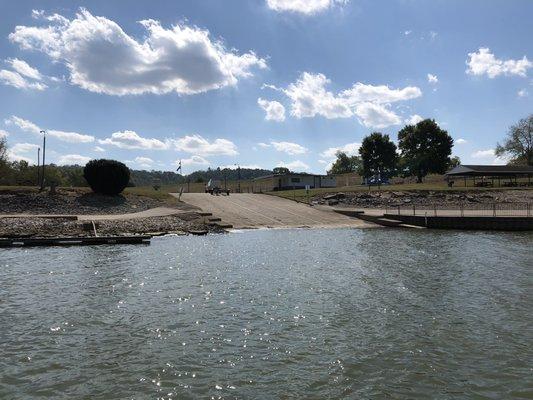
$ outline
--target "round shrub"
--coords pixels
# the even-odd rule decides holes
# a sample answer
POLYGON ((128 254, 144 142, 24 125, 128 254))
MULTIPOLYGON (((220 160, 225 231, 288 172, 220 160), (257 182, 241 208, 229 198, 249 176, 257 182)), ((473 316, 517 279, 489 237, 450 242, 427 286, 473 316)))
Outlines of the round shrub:
POLYGON ((128 184, 130 177, 130 170, 126 165, 116 160, 99 159, 89 161, 84 168, 84 178, 94 192, 109 195, 116 195, 122 192, 128 184))

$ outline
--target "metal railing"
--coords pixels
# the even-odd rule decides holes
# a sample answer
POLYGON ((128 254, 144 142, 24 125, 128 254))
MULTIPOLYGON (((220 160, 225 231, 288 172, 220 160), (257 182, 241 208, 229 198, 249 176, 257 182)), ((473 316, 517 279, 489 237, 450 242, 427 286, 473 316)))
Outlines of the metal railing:
POLYGON ((466 203, 445 205, 441 204, 425 205, 412 205, 390 206, 386 208, 386 213, 400 215, 425 216, 490 216, 494 217, 503 216, 514 216, 529 217, 533 216, 533 203, 525 202, 517 203, 466 203))

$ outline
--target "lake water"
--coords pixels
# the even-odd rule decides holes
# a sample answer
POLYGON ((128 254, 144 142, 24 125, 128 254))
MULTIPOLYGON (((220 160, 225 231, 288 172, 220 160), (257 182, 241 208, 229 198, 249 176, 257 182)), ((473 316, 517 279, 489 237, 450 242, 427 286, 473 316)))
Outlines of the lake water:
POLYGON ((0 399, 52 398, 57 399, 169 399, 226 398, 254 399, 387 398, 463 398, 496 399, 533 396, 533 291, 533 234, 481 233, 382 229, 338 230, 263 230, 202 237, 158 237, 148 246, 107 246, 0 250, 0 399))

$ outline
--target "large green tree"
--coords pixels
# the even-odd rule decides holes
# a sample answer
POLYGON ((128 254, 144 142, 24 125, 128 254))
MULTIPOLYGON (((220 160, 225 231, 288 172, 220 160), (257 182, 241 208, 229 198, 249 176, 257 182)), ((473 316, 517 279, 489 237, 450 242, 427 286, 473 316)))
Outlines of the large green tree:
POLYGON ((441 129, 433 119, 426 119, 419 122, 415 125, 408 125, 398 132, 398 137, 399 147, 403 161, 402 164, 405 169, 404 173, 408 175, 417 177, 417 182, 420 183, 425 176, 430 173, 442 174, 446 171, 451 162, 450 157, 453 145, 453 139, 445 130, 441 129))
POLYGON ((331 168, 328 172, 330 174, 341 174, 353 172, 358 172, 362 164, 361 159, 357 156, 349 156, 344 152, 336 152, 336 159, 331 168))
POLYGON ((358 150, 362 160, 362 175, 366 178, 379 174, 382 177, 389 177, 393 175, 396 169, 398 157, 396 151, 396 145, 390 140, 389 136, 378 132, 375 132, 364 138, 362 145, 358 150))
POLYGON ((495 152, 496 156, 511 156, 510 164, 519 164, 533 166, 533 114, 528 115, 530 116, 520 120, 517 124, 511 126, 503 144, 498 143, 495 152))

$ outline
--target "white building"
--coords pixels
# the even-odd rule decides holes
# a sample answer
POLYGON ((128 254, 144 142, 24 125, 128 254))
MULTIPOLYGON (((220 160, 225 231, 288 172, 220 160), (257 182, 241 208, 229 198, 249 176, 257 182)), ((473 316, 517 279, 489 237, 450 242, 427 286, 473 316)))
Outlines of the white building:
POLYGON ((318 175, 303 173, 288 173, 286 174, 274 174, 256 178, 253 181, 254 187, 254 191, 274 191, 281 190, 304 189, 308 186, 311 188, 332 188, 336 187, 336 178, 332 175, 318 175))

